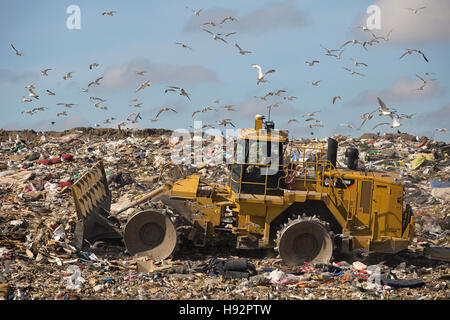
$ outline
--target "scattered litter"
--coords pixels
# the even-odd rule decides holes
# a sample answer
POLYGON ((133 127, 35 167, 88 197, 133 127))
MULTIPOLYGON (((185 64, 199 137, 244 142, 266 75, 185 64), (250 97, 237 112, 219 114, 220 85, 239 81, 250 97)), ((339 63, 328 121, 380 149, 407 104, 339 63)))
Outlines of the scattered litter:
MULTIPOLYGON (((159 187, 169 179, 184 174, 200 173, 206 181, 226 185, 228 168, 215 162, 213 149, 205 150, 204 162, 195 165, 185 164, 179 168, 162 170, 170 160, 170 146, 180 143, 166 130, 124 130, 83 128, 53 136, 49 132, 44 140, 35 133, 20 132, 24 142, 9 141, 7 130, 1 133, 2 148, 0 158, 0 299, 10 300, 33 299, 65 300, 94 299, 262 299, 448 299, 450 229, 449 195, 450 149, 446 143, 404 134, 366 135, 356 139, 335 135, 341 147, 337 156, 339 163, 345 167, 345 152, 347 148, 358 147, 360 151, 358 167, 384 170, 405 185, 405 202, 410 204, 416 221, 416 229, 412 243, 405 252, 373 262, 341 258, 328 264, 312 264, 307 262, 298 266, 286 267, 279 258, 237 256, 219 247, 213 253, 193 248, 184 249, 183 254, 163 260, 144 259, 130 255, 120 241, 87 243, 84 250, 75 249, 72 241, 78 232, 76 228, 77 216, 72 195, 72 186, 98 159, 103 161, 113 201, 110 212, 115 212, 138 198, 144 191, 159 187)), ((131 210, 120 213, 116 218, 122 223, 128 221, 131 210)), ((151 203, 156 209, 159 203, 151 203)), ((233 155, 223 154, 227 159, 233 155)))

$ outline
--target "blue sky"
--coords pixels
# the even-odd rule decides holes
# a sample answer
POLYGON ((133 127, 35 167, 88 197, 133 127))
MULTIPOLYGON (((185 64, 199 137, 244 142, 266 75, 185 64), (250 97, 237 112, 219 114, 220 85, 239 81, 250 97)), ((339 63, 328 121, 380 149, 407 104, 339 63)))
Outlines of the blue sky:
POLYGON ((282 101, 281 106, 272 109, 272 117, 278 128, 288 129, 294 137, 325 137, 338 133, 357 137, 366 132, 397 132, 387 125, 371 130, 378 122, 391 122, 390 118, 375 116, 359 130, 361 115, 377 108, 377 96, 400 114, 417 114, 411 119, 402 120, 400 131, 450 141, 449 125, 450 105, 449 92, 450 4, 448 0, 420 0, 266 1, 249 0, 243 1, 91 1, 83 0, 61 1, 18 1, 0 1, 0 88, 2 117, 0 127, 6 129, 63 130, 78 126, 112 126, 123 121, 133 112, 140 112, 143 120, 133 126, 175 129, 193 126, 192 111, 209 106, 218 107, 220 111, 197 114, 195 119, 214 124, 216 120, 230 118, 237 127, 252 127, 255 113, 267 113, 267 105, 282 101), (375 34, 384 36, 393 29, 390 41, 377 43, 366 51, 361 46, 349 45, 344 48, 341 60, 325 55, 321 45, 336 50, 349 39, 370 40, 369 33, 352 27, 366 24, 368 7, 373 4, 380 6, 381 30, 373 30, 375 34), (67 9, 71 5, 78 5, 81 11, 81 30, 70 30, 66 27, 67 9), (315 117, 323 122, 324 127, 309 129, 301 115, 319 110, 315 117), (266 77, 269 82, 256 85, 257 72, 250 64, 259 64, 265 70, 276 69, 266 77), (35 84, 40 99, 22 103, 22 96, 29 96, 25 85, 35 84), (228 44, 213 40, 202 28, 218 33, 237 32, 226 38, 228 44), (191 101, 173 92, 163 93, 170 85, 183 87, 190 95, 191 101), (253 98, 280 89, 287 90, 286 94, 263 101, 253 98), (400 59, 406 48, 422 49, 430 63, 415 53, 400 59), (178 113, 161 113, 158 123, 150 121, 162 107, 173 107, 178 113), (108 109, 95 108, 90 100, 93 96, 107 100, 104 104, 108 109), (422 84, 416 74, 432 79, 422 91, 414 90, 422 84), (81 92, 92 80, 104 76, 99 86, 91 86, 88 93, 81 92), (137 86, 149 78, 152 85, 136 93, 137 86), (22 112, 36 107, 48 108, 31 115, 22 112), (253 53, 240 56, 234 43, 253 53), (223 18, 232 15, 239 21, 219 24, 223 18), (219 108, 223 105, 233 105, 237 111, 233 113, 219 108), (136 108, 128 101, 137 97, 143 106, 136 108), (356 67, 350 58, 366 63, 368 67, 356 67), (425 9, 415 14, 405 8, 416 8, 426 5, 425 9), (365 76, 351 75, 344 67, 360 72, 365 76), (309 67, 305 60, 320 60, 319 64, 309 67), (23 55, 18 57, 10 47, 11 42, 23 55), (185 43, 194 50, 182 49, 175 42, 185 43), (102 11, 116 11, 115 16, 102 16, 102 11), (201 26, 206 21, 215 21, 219 26, 201 26), (73 103, 77 105, 69 109, 56 103, 73 103), (47 77, 40 76, 40 71, 51 67, 47 77), (71 70, 73 79, 63 80, 63 76, 71 70), (198 16, 194 15, 190 8, 203 9, 198 16), (343 99, 332 105, 332 98, 338 95, 343 99), (89 71, 89 64, 97 62, 100 66, 89 71), (115 117, 111 124, 103 124, 104 119, 115 117), (145 76, 136 75, 137 70, 147 70, 145 76), (297 96, 293 101, 283 100, 284 96, 297 96), (57 96, 47 96, 46 89, 52 90, 57 96), (296 118, 299 122, 288 125, 288 120, 296 118), (448 128, 447 132, 437 132, 435 128, 448 128), (61 111, 67 111, 68 116, 56 116, 61 111), (319 80, 317 88, 310 83, 319 80), (346 128, 346 124, 354 125, 354 129, 346 128), (217 99, 221 99, 219 104, 212 103, 217 99))

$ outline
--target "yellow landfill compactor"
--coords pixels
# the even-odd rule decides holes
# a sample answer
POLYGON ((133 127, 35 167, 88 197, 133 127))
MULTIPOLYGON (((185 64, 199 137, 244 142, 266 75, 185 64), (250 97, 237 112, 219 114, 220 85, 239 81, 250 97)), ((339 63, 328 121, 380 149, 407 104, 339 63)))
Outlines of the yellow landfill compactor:
POLYGON ((157 260, 165 259, 181 248, 179 244, 202 247, 226 243, 241 249, 256 249, 261 248, 276 249, 286 265, 298 265, 307 261, 313 263, 328 263, 334 253, 357 254, 363 257, 370 253, 396 253, 407 248, 414 234, 414 217, 409 205, 404 205, 404 188, 391 173, 372 170, 358 169, 358 150, 350 147, 345 151, 346 167, 337 166, 338 142, 330 138, 327 144, 299 145, 288 141, 288 131, 275 130, 273 121, 265 121, 264 117, 256 115, 254 128, 238 130, 232 164, 228 164, 229 174, 226 185, 211 184, 203 182, 200 175, 194 174, 178 181, 168 182, 114 213, 110 212, 111 198, 103 165, 99 162, 78 180, 72 187, 78 220, 75 231, 75 243, 80 249, 84 244, 107 238, 121 238, 130 254, 145 255, 157 260), (115 215, 134 207, 126 224, 121 224, 115 215))

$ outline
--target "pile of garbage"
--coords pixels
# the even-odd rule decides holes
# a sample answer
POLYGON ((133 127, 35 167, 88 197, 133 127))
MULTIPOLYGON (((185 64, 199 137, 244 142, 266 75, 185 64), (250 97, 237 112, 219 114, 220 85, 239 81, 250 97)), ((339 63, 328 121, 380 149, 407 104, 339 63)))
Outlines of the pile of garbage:
POLYGON ((382 137, 375 135, 366 134, 358 139, 348 139, 344 137, 339 137, 341 150, 338 155, 338 160, 344 163, 344 154, 342 149, 352 146, 360 150, 359 167, 363 169, 390 171, 395 178, 405 186, 405 197, 404 201, 410 205, 416 217, 416 234, 423 234, 435 240, 444 239, 450 223, 449 213, 450 185, 449 177, 450 169, 450 145, 444 142, 435 141, 428 138, 411 136, 404 134, 388 134, 382 137))
MULTIPOLYGON (((450 299, 449 239, 450 219, 448 201, 450 196, 448 144, 429 139, 400 134, 380 136, 367 134, 357 139, 340 136, 332 137, 339 142, 338 162, 345 167, 345 149, 352 146, 360 149, 359 169, 391 171, 405 186, 406 202, 411 204, 416 220, 415 238, 407 251, 385 260, 361 261, 340 260, 336 257, 330 264, 287 267, 274 255, 261 254, 254 256, 230 248, 204 249, 190 248, 172 259, 157 261, 129 256, 122 243, 91 242, 85 251, 78 250, 72 245, 77 217, 71 192, 71 185, 99 160, 103 161, 113 201, 111 211, 122 208, 143 194, 161 185, 168 179, 178 179, 193 173, 199 173, 205 181, 225 184, 228 173, 226 163, 215 162, 214 154, 218 152, 227 160, 232 155, 206 147, 214 138, 200 145, 204 161, 197 163, 172 164, 171 151, 179 142, 166 130, 128 130, 76 128, 64 132, 0 131, 0 299, 11 300, 34 299, 245 299, 450 299)), ((130 212, 124 211, 117 218, 125 222, 130 212)), ((321 142, 314 140, 302 140, 306 145, 321 142)))

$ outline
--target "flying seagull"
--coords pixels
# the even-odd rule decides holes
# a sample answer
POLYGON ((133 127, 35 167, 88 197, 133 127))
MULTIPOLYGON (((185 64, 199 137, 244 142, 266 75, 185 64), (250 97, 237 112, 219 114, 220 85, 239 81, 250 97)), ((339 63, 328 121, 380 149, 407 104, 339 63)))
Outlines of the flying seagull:
POLYGON ((265 80, 265 77, 269 74, 275 72, 275 69, 271 69, 267 71, 263 74, 262 72, 262 68, 258 65, 257 64, 253 64, 250 66, 258 70, 257 86, 258 85, 262 82, 267 82, 267 80, 265 80))
POLYGON ((230 125, 234 127, 236 126, 231 122, 231 119, 225 119, 223 120, 219 121, 221 122, 217 121, 215 122, 218 123, 219 126, 222 126, 227 127, 225 126, 230 125))
POLYGON ((212 21, 207 21, 209 22, 205 22, 201 25, 212 25, 210 26, 214 27, 218 25, 216 23, 212 21))
MULTIPOLYGON (((430 81, 434 81, 437 79, 425 79, 416 74, 416 77, 420 79, 424 84, 427 84, 429 80, 430 81)), ((428 74, 426 73, 424 74, 429 75, 429 72, 428 74)))
POLYGON ((175 44, 179 45, 184 48, 191 50, 192 50, 192 48, 185 44, 180 42, 176 42, 175 44))
POLYGON ((64 103, 58 103, 55 105, 59 105, 67 107, 67 108, 71 108, 71 107, 76 105, 78 104, 64 103))
POLYGON ((342 100, 341 96, 335 96, 336 97, 333 97, 332 102, 334 105, 337 99, 342 100))
POLYGON ((369 66, 367 64, 363 62, 359 62, 355 59, 354 58, 350 58, 351 61, 354 61, 354 65, 357 67, 359 67, 361 65, 367 67, 369 66))
POLYGON ((231 32, 227 33, 218 33, 217 35, 223 36, 227 37, 231 35, 236 34, 236 32, 231 32))
POLYGON ((190 99, 190 98, 187 92, 182 88, 175 86, 169 86, 169 88, 165 89, 165 93, 170 92, 176 92, 177 90, 179 91, 181 96, 184 96, 188 98, 189 101, 190 99))
POLYGON ((421 55, 422 55, 422 56, 426 62, 430 62, 429 61, 425 55, 421 50, 415 49, 406 49, 406 52, 402 54, 403 55, 399 58, 402 59, 404 56, 409 55, 410 55, 415 52, 421 55))
POLYGON ((103 99, 98 97, 92 97, 94 96, 90 97, 91 100, 104 102, 107 101, 103 99))
POLYGON ((306 116, 311 117, 312 117, 318 112, 320 111, 315 111, 313 112, 304 114, 304 115, 301 116, 304 117, 308 117, 306 116))
POLYGON ((30 88, 29 91, 29 96, 35 98, 35 99, 39 99, 39 96, 33 91, 34 90, 30 88))
POLYGON ((22 100, 22 102, 32 102, 32 99, 31 98, 23 97, 22 100))
POLYGON ((413 119, 411 118, 417 114, 418 113, 414 113, 409 115, 405 114, 401 114, 400 117, 402 119, 413 119))
POLYGON ((138 118, 142 120, 141 116, 140 118, 140 113, 132 113, 127 117, 127 121, 130 121, 133 116, 134 116, 134 120, 132 120, 132 123, 136 123, 138 118))
POLYGON ((220 24, 222 24, 228 20, 233 21, 231 22, 235 21, 239 21, 237 19, 231 16, 224 18, 220 24))
POLYGON ((99 85, 100 83, 98 82, 104 78, 102 77, 97 78, 95 81, 90 82, 88 85, 89 88, 90 86, 96 84, 94 85, 99 85))
POLYGON ((194 117, 194 115, 201 112, 201 110, 196 110, 192 113, 192 117, 194 117))
POLYGON ((357 74, 356 75, 364 76, 364 75, 355 71, 353 71, 345 67, 343 69, 347 70, 348 71, 353 75, 357 74))
POLYGON ((72 73, 74 72, 68 72, 64 77, 63 75, 63 79, 66 80, 70 78, 72 78, 72 73))
POLYGON ((346 123, 342 124, 339 125, 344 126, 350 129, 353 129, 354 128, 353 125, 346 123))
POLYGON ((392 113, 393 112, 389 110, 384 102, 378 97, 377 98, 380 108, 378 109, 379 111, 379 115, 382 116, 390 116, 392 113))
POLYGON ((107 15, 112 16, 117 12, 115 11, 107 11, 102 13, 103 16, 107 15))
POLYGON ((206 29, 201 29, 204 30, 206 32, 207 32, 213 36, 211 37, 215 40, 220 40, 228 44, 228 42, 224 39, 220 37, 214 33, 206 29))
POLYGON ((376 39, 372 39, 369 41, 364 41, 362 44, 363 48, 367 51, 367 50, 366 46, 368 45, 373 46, 373 43, 378 43, 380 42, 376 39))
POLYGON ((278 91, 274 93, 275 96, 279 96, 281 93, 285 93, 286 91, 287 90, 278 89, 280 90, 276 90, 278 91))
POLYGON ((98 108, 99 107, 101 103, 106 102, 104 101, 99 101, 101 102, 94 103, 94 107, 98 108))
POLYGON ((214 111, 212 110, 216 111, 218 111, 213 108, 209 106, 204 108, 200 111, 203 113, 209 111, 214 111))
POLYGON ((147 72, 145 71, 136 71, 136 74, 142 76, 147 72))
POLYGON ((36 107, 38 108, 34 108, 31 110, 26 110, 21 112, 21 114, 26 113, 32 115, 36 112, 39 111, 43 111, 47 108, 43 107, 36 107))
POLYGON ((366 26, 355 26, 352 28, 357 28, 362 29, 362 31, 366 32, 371 30, 366 26))
POLYGON ((323 123, 321 122, 317 122, 319 123, 313 123, 309 124, 309 126, 312 130, 313 127, 324 127, 323 123))
POLYGON ((240 54, 243 55, 244 55, 248 53, 252 53, 251 51, 247 51, 242 49, 241 48, 236 42, 235 45, 238 49, 240 54))
POLYGON ((391 29, 387 34, 385 37, 380 36, 376 36, 372 31, 371 33, 374 39, 378 40, 380 39, 386 41, 386 42, 390 40, 391 32, 392 34, 393 29, 391 29))
POLYGON ((226 105, 222 107, 228 111, 236 111, 233 107, 232 105, 226 105))
POLYGON ((378 127, 383 125, 387 125, 390 123, 384 122, 380 123, 379 123, 375 125, 372 129, 373 130, 378 127))
POLYGON ((416 14, 421 10, 425 9, 427 7, 422 7, 418 8, 414 9, 416 8, 406 8, 404 9, 409 10, 414 14, 416 14))
POLYGON ((51 71, 53 69, 46 69, 42 71, 41 72, 41 76, 48 76, 48 71, 51 71))
POLYGON ((311 67, 315 65, 313 64, 320 63, 320 61, 316 60, 314 60, 310 62, 309 61, 305 61, 305 63, 306 63, 311 67))
POLYGON ((336 49, 334 49, 330 50, 323 46, 323 45, 319 45, 327 52, 326 55, 332 56, 336 56, 332 53, 335 52, 340 51, 336 49))
POLYGON ((321 81, 321 80, 317 81, 316 81, 311 84, 314 86, 318 86, 321 81))
POLYGON ((164 107, 166 108, 162 108, 161 111, 160 109, 155 118, 156 119, 157 119, 161 113, 168 111, 171 111, 177 113, 177 111, 172 108, 168 107, 164 107))
POLYGON ((22 56, 23 53, 19 52, 13 45, 12 43, 11 46, 15 52, 17 54, 15 55, 22 56))
POLYGON ((374 115, 375 112, 379 110, 377 109, 375 109, 375 110, 369 113, 366 113, 361 116, 361 119, 363 119, 363 121, 359 128, 356 130, 360 130, 365 123, 367 121, 372 119, 374 115))
POLYGON ((341 45, 340 49, 341 49, 349 44, 358 44, 363 45, 363 43, 357 40, 350 40, 346 42, 342 45, 341 45))
POLYGON ((396 128, 401 126, 400 119, 398 116, 392 113, 388 116, 390 116, 392 120, 392 123, 391 128, 396 128))
MULTIPOLYGON (((200 16, 200 12, 204 9, 203 8, 198 10, 192 9, 191 9, 193 13, 197 16, 200 16)), ((188 8, 187 6, 186 8, 188 8)))
POLYGON ((94 67, 98 67, 99 65, 100 64, 93 62, 95 63, 93 63, 89 65, 89 68, 91 71, 94 67))
POLYGON ((419 87, 413 90, 416 91, 423 91, 426 86, 426 83, 425 83, 419 87))
POLYGON ((54 96, 56 94, 51 91, 47 89, 46 92, 47 90, 48 95, 50 95, 54 96))
POLYGON ((341 60, 342 54, 344 51, 345 50, 341 50, 339 54, 339 55, 336 56, 337 55, 333 55, 336 57, 337 60, 341 60))
POLYGON ((145 88, 150 86, 151 85, 150 80, 148 80, 146 81, 139 86, 136 91, 137 92, 145 88))

